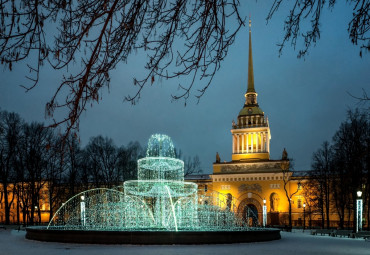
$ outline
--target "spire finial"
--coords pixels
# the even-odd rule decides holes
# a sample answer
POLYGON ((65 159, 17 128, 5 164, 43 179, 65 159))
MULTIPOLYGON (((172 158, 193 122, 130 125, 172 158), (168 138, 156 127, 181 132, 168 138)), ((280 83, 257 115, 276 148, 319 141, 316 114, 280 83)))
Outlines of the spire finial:
POLYGON ((249 51, 248 68, 248 84, 247 93, 250 92, 255 92, 254 85, 254 80, 253 65, 252 50, 251 33, 251 18, 249 18, 249 51))

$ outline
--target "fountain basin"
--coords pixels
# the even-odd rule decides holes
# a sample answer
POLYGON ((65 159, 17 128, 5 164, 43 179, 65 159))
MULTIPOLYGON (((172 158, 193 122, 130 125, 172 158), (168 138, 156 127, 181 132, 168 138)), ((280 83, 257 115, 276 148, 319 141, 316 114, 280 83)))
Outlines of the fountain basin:
POLYGON ((122 244, 149 245, 192 244, 219 244, 242 243, 268 241, 281 239, 280 230, 276 229, 250 229, 247 231, 165 231, 105 231, 91 230, 87 231, 83 230, 67 230, 47 229, 44 227, 29 227, 25 230, 27 231, 26 238, 32 240, 53 242, 74 243, 97 244, 122 244))

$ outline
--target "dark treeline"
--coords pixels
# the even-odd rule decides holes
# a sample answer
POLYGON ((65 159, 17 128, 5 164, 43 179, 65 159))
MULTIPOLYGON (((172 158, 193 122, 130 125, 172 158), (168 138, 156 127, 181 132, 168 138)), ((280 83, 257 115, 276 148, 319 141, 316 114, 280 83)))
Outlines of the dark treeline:
MULTIPOLYGON (((26 123, 18 114, 0 110, 0 201, 4 201, 5 219, 6 224, 10 224, 10 213, 12 208, 17 211, 16 219, 18 223, 34 224, 41 221, 41 203, 45 202, 50 205, 50 216, 51 218, 62 202, 82 191, 92 188, 104 187, 109 188, 120 185, 125 181, 137 178, 137 159, 145 157, 146 150, 137 142, 131 142, 126 146, 117 147, 111 138, 99 136, 92 137, 86 146, 82 148, 77 136, 62 137, 56 133, 54 129, 45 128, 42 123, 26 123)), ((196 155, 194 158, 185 158, 185 174, 192 174, 201 172, 199 159, 196 155)), ((178 158, 182 157, 181 151, 177 150, 178 158)))
POLYGON ((364 208, 364 222, 367 222, 367 227, 370 219, 370 154, 369 150, 370 146, 370 120, 368 111, 355 110, 348 110, 346 121, 342 122, 332 139, 332 142, 324 141, 322 145, 317 151, 313 153, 312 166, 312 170, 309 174, 309 180, 304 186, 304 191, 308 208, 309 223, 314 212, 321 215, 321 226, 324 228, 330 228, 331 214, 337 214, 339 218, 338 226, 341 228, 351 227, 356 228, 356 207, 357 191, 362 191, 362 196, 364 208))

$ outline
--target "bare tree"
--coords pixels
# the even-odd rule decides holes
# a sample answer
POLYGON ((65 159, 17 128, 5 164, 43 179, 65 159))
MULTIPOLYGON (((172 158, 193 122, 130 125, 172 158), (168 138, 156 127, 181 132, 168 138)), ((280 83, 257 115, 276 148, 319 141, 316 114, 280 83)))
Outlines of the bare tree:
POLYGON ((121 174, 121 181, 132 180, 137 179, 137 160, 141 158, 145 157, 145 151, 141 146, 139 142, 135 141, 136 142, 131 142, 125 147, 123 146, 119 148, 118 153, 117 169, 121 174))
POLYGON ((288 226, 290 231, 292 228, 292 198, 298 191, 298 186, 297 189, 295 191, 291 192, 290 193, 289 186, 289 182, 293 173, 291 170, 293 169, 293 160, 291 159, 287 159, 282 162, 280 167, 282 171, 283 177, 284 186, 283 186, 288 203, 289 207, 288 222, 289 226, 288 226))
MULTIPOLYGON (((308 52, 310 47, 316 44, 317 40, 320 39, 320 33, 321 17, 325 10, 325 9, 332 10, 338 2, 334 0, 325 1, 319 0, 296 0, 291 3, 289 11, 284 23, 284 28, 285 34, 282 42, 278 45, 280 55, 287 42, 290 43, 295 48, 297 45, 297 41, 301 36, 303 39, 303 47, 298 53, 298 57, 304 57, 308 52), (302 32, 302 27, 306 27, 310 27, 307 30, 302 32), (310 24, 308 26, 304 23, 307 19, 310 24)), ((348 27, 349 38, 354 45, 359 45, 360 49, 360 57, 363 51, 368 52, 370 51, 370 38, 369 34, 370 28, 370 2, 367 0, 347 0, 348 12, 352 12, 352 18, 349 22, 348 27)), ((267 21, 271 20, 273 16, 283 4, 289 2, 285 0, 275 0, 271 8, 267 17, 267 21)))
POLYGON ((302 185, 302 190, 301 194, 302 194, 306 203, 306 215, 309 219, 309 228, 311 228, 313 219, 316 213, 321 213, 322 206, 320 206, 319 196, 318 194, 316 181, 310 177, 309 171, 307 176, 305 176, 306 180, 302 185))
POLYGON ((319 149, 313 154, 312 163, 312 167, 313 171, 310 172, 311 179, 315 184, 312 188, 316 190, 316 198, 318 201, 318 208, 320 212, 322 221, 322 227, 325 228, 325 218, 326 220, 326 227, 329 228, 330 226, 330 216, 332 185, 333 180, 334 182, 334 177, 332 174, 333 154, 332 149, 328 142, 325 140, 320 149, 319 149))
POLYGON ((65 184, 66 184, 67 192, 66 196, 67 198, 71 197, 76 194, 79 190, 78 185, 83 183, 81 179, 82 173, 81 164, 83 159, 82 156, 82 151, 79 142, 75 136, 70 135, 66 142, 64 159, 64 163, 66 170, 63 175, 65 184))
POLYGON ((21 142, 19 153, 20 160, 20 164, 19 168, 22 172, 24 180, 23 182, 22 193, 24 197, 23 205, 25 212, 28 216, 29 223, 32 224, 35 222, 35 211, 38 215, 38 222, 41 223, 41 216, 40 203, 43 199, 41 191, 47 181, 46 177, 46 173, 48 166, 48 151, 50 147, 52 135, 51 130, 43 127, 44 125, 40 123, 35 123, 27 124, 27 123, 23 125, 23 138, 21 142))
MULTIPOLYGON (((370 126, 369 123, 369 114, 366 112, 362 112, 357 109, 353 111, 349 110, 347 120, 342 123, 339 129, 335 134, 333 138, 333 145, 336 152, 337 156, 341 161, 342 172, 337 172, 344 176, 341 178, 346 178, 346 182, 348 186, 349 196, 352 205, 351 209, 355 212, 357 194, 355 193, 359 190, 363 191, 366 183, 366 172, 368 171, 366 162, 368 149, 367 147, 368 143, 370 126)), ((354 221, 354 231, 356 228, 356 214, 354 213, 353 223, 354 221)))
POLYGON ((11 70, 14 63, 26 60, 31 56, 36 56, 33 63, 27 65, 33 76, 28 76, 31 82, 27 89, 31 89, 38 84, 40 71, 45 64, 56 70, 62 70, 65 74, 57 87, 54 95, 46 106, 46 115, 52 117, 57 108, 69 109, 67 115, 59 120, 53 119, 53 127, 65 122, 67 134, 78 127, 79 117, 89 104, 100 101, 102 89, 109 86, 111 73, 120 62, 127 62, 129 56, 137 50, 143 50, 148 56, 148 61, 145 66, 147 73, 142 78, 133 80, 133 84, 137 86, 136 94, 126 96, 126 100, 136 104, 144 87, 162 78, 166 79, 191 75, 192 79, 189 85, 179 84, 180 93, 173 95, 173 99, 188 98, 197 78, 207 80, 203 86, 198 88, 196 97, 200 98, 209 86, 222 61, 226 57, 229 47, 234 41, 236 34, 244 23, 238 12, 239 0, 210 0, 202 1, 180 0, 116 0, 112 1, 90 0, 73 1, 59 0, 38 1, 38 0, 25 1, 5 0, 0 4, 0 62, 11 70), (174 48, 175 42, 185 41, 180 50, 174 48))
POLYGON ((91 176, 94 183, 96 187, 104 186, 105 187, 111 187, 115 185, 118 185, 121 179, 121 174, 117 167, 118 157, 118 150, 114 144, 112 139, 105 137, 104 139, 101 135, 90 139, 88 144, 85 149, 85 159, 90 167, 91 171, 91 176))
POLYGON ((351 191, 349 183, 348 173, 345 165, 346 165, 344 158, 345 158, 344 151, 334 145, 333 147, 334 149, 333 162, 331 172, 333 180, 331 184, 331 191, 334 200, 336 211, 338 215, 339 219, 339 228, 343 229, 345 224, 345 216, 348 215, 348 222, 351 214, 351 191))
POLYGON ((40 197, 43 201, 49 203, 49 220, 51 220, 57 208, 61 205, 66 193, 65 185, 63 185, 63 176, 67 170, 67 166, 65 163, 66 152, 65 154, 62 138, 58 137, 52 132, 48 138, 50 144, 47 144, 45 156, 47 163, 46 171, 45 175, 46 185, 46 194, 39 194, 43 197, 40 197))
POLYGON ((186 177, 190 175, 198 174, 202 173, 201 164, 199 157, 197 155, 192 158, 190 156, 184 159, 184 177, 186 177))
POLYGON ((22 127, 23 122, 18 114, 6 112, 7 111, 0 111, 0 182, 2 186, 3 195, 4 199, 5 215, 5 223, 8 224, 10 223, 10 210, 11 206, 14 201, 15 195, 14 189, 15 185, 11 185, 16 181, 16 176, 14 166, 17 156, 17 147, 20 139, 22 127))

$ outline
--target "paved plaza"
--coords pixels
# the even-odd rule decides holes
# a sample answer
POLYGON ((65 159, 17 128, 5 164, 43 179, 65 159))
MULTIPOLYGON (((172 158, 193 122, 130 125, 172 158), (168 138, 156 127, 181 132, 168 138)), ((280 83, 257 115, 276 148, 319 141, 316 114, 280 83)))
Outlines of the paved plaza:
POLYGON ((172 254, 196 255, 207 254, 213 255, 218 254, 223 254, 227 255, 236 254, 253 254, 257 255, 264 254, 279 255, 296 254, 300 255, 311 254, 318 255, 322 254, 331 255, 329 254, 338 255, 346 254, 353 255, 362 254, 370 255, 370 242, 360 239, 355 239, 324 236, 311 236, 309 232, 295 231, 291 233, 281 232, 282 239, 276 241, 256 243, 217 245, 161 245, 147 246, 125 245, 95 245, 75 244, 53 243, 34 241, 25 239, 25 232, 14 230, 0 230, 0 255, 24 254, 31 255, 49 254, 88 255, 140 254, 148 254, 152 255, 159 254, 163 255, 172 254))

